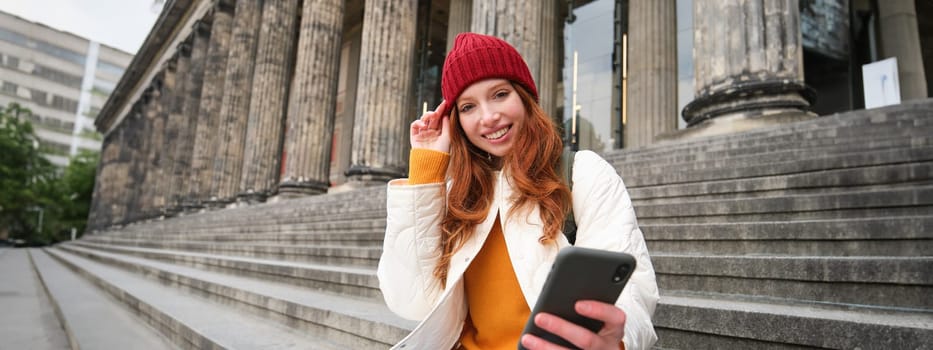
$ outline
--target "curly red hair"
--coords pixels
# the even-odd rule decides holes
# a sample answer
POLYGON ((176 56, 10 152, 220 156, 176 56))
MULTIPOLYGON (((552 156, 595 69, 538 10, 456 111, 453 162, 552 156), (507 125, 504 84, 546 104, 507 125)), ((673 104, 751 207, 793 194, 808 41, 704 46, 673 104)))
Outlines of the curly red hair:
MULTIPOLYGON (((508 175, 515 190, 512 200, 515 204, 512 210, 527 210, 533 205, 538 205, 544 228, 539 240, 543 244, 553 242, 561 232, 564 219, 571 209, 571 196, 569 188, 560 174, 563 143, 554 123, 540 107, 531 94, 519 84, 511 83, 518 93, 527 113, 523 128, 517 135, 511 151, 501 159, 501 169, 508 175)), ((452 184, 447 194, 447 210, 441 222, 441 256, 433 273, 444 286, 452 256, 474 232, 476 226, 484 221, 490 208, 494 189, 494 171, 498 169, 498 160, 469 142, 460 124, 457 108, 451 114, 451 156, 449 172, 452 184)))

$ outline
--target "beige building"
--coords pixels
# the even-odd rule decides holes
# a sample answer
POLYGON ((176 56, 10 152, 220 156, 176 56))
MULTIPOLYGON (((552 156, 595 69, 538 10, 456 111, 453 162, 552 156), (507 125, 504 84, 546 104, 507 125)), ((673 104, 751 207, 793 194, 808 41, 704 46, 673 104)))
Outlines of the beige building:
POLYGON ((6 106, 13 101, 34 112, 30 119, 40 140, 40 149, 55 165, 64 166, 68 164, 68 158, 81 150, 98 151, 101 146, 101 135, 94 129, 93 122, 130 62, 132 55, 102 44, 0 11, 0 105, 6 106))

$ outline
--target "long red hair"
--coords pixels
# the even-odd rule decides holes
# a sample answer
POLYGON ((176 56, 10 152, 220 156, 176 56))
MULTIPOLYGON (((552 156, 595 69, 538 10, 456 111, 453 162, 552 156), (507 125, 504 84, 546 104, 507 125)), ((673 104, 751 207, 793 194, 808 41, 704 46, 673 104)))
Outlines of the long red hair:
MULTIPOLYGON (((501 167, 514 188, 513 200, 515 204, 509 214, 516 210, 527 210, 537 204, 544 227, 539 240, 542 244, 553 242, 561 232, 564 220, 571 207, 571 196, 569 188, 560 175, 561 158, 563 147, 561 138, 554 123, 540 107, 533 97, 520 84, 511 83, 518 93, 527 113, 523 128, 517 134, 511 151, 501 159, 501 167)), ((447 210, 441 222, 441 256, 433 273, 444 286, 452 256, 474 232, 476 226, 484 221, 490 208, 494 190, 494 172, 499 164, 497 159, 469 142, 460 124, 457 108, 451 114, 451 138, 449 175, 453 184, 447 193, 447 210)))

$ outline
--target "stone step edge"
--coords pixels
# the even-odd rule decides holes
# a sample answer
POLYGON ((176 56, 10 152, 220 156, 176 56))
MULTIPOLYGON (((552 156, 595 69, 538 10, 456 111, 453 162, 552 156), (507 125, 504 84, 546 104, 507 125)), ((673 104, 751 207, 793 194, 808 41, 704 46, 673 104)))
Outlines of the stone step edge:
POLYGON ((74 272, 87 279, 93 284, 116 299, 125 304, 136 304, 136 307, 129 307, 135 314, 146 321, 151 326, 183 349, 207 348, 224 349, 222 345, 188 325, 179 321, 148 303, 134 296, 127 291, 80 267, 57 252, 46 248, 45 252, 74 272), (165 324, 161 320, 169 320, 169 324, 165 324))
POLYGON ((381 249, 381 246, 334 245, 297 244, 285 243, 267 243, 269 242, 256 243, 248 241, 239 241, 235 242, 227 241, 199 240, 198 237, 184 237, 193 239, 179 239, 175 240, 149 239, 137 237, 132 238, 116 237, 98 237, 100 236, 81 240, 98 243, 116 245, 126 244, 132 246, 138 246, 137 243, 157 243, 203 245, 209 245, 229 247, 252 247, 275 248, 325 249, 355 251, 371 251, 381 249))
MULTIPOLYGON (((213 254, 209 254, 175 250, 135 247, 118 246, 85 242, 79 240, 65 244, 65 246, 75 245, 81 246, 87 249, 93 249, 97 248, 111 250, 147 253, 169 255, 206 258, 256 264, 268 266, 287 266, 302 269, 324 270, 331 272, 366 275, 375 275, 376 270, 372 269, 357 267, 347 267, 301 262, 284 261, 271 259, 253 258, 247 257, 213 254)), ((114 252, 116 255, 121 253, 114 252)))
POLYGON ((747 157, 757 154, 764 155, 789 152, 806 152, 812 150, 823 150, 830 152, 845 151, 850 148, 864 150, 890 148, 917 147, 930 144, 933 140, 928 132, 933 129, 933 124, 921 128, 892 128, 888 130, 891 134, 853 136, 844 139, 834 138, 830 140, 806 138, 780 139, 781 142, 769 143, 757 143, 739 147, 717 148, 688 148, 658 152, 632 157, 616 150, 605 152, 605 157, 608 161, 635 165, 649 163, 654 159, 661 163, 702 161, 720 158, 747 157))
POLYGON ((907 163, 919 163, 933 160, 933 146, 921 149, 910 149, 888 150, 868 153, 862 152, 857 152, 845 155, 803 159, 734 167, 728 166, 708 167, 701 169, 686 169, 676 166, 672 166, 665 168, 643 168, 634 173, 614 166, 615 171, 627 181, 627 187, 633 188, 674 185, 713 181, 719 181, 785 175, 800 174, 824 171, 888 165, 907 163))
POLYGON ((244 258, 232 258, 225 256, 150 249, 140 249, 101 245, 76 244, 78 242, 59 245, 63 249, 94 258, 97 252, 124 255, 164 262, 173 265, 192 267, 203 270, 298 286, 313 290, 318 290, 347 295, 370 300, 382 298, 374 268, 351 267, 278 261, 244 258))
POLYGON ((677 217, 694 217, 730 215, 786 213, 799 213, 867 209, 879 209, 895 207, 900 208, 926 206, 933 204, 933 186, 929 185, 911 188, 868 191, 858 190, 828 194, 783 195, 768 197, 733 199, 712 199, 662 204, 647 204, 635 205, 636 211, 640 213, 639 217, 656 219, 676 216, 667 214, 675 212, 677 217))
POLYGON ((933 273, 924 273, 933 270, 933 256, 919 257, 852 256, 830 256, 730 255, 667 254, 654 252, 651 256, 655 266, 662 267, 655 270, 659 274, 686 275, 697 276, 789 280, 822 283, 860 283, 906 285, 929 287, 933 286, 933 273), (864 271, 854 274, 829 273, 838 270, 864 271), (702 264, 678 262, 688 262, 701 259, 702 264), (759 269, 762 265, 772 267, 769 269, 759 269), (750 273, 749 268, 758 271, 750 273), (868 270, 863 267, 873 267, 868 270), (865 273, 866 269, 872 273, 865 273))
POLYGON ((933 318, 931 313, 899 312, 893 309, 887 312, 865 309, 842 310, 837 308, 826 308, 810 303, 794 303, 765 298, 740 298, 735 296, 666 291, 662 291, 659 306, 661 313, 655 312, 655 327, 675 329, 724 336, 829 348, 865 348, 867 344, 876 344, 881 341, 894 339, 905 342, 892 347, 888 344, 871 346, 866 348, 921 348, 933 343, 933 318), (750 323, 784 325, 795 325, 792 327, 742 327, 750 323), (692 322, 705 317, 718 320, 719 324, 703 322, 692 322), (723 324, 731 320, 735 324, 723 324))
POLYGON ((608 156, 604 159, 611 163, 618 163, 623 167, 643 167, 647 165, 656 165, 671 166, 681 164, 688 164, 709 162, 723 159, 738 160, 763 157, 768 157, 776 155, 786 157, 795 155, 800 156, 810 154, 815 154, 843 155, 849 153, 900 149, 921 148, 930 146, 933 141, 933 137, 922 133, 926 131, 912 130, 915 135, 897 135, 890 137, 869 140, 859 139, 854 139, 836 143, 822 144, 790 142, 786 145, 774 144, 759 146, 752 146, 752 148, 762 148, 760 150, 737 148, 704 152, 697 151, 681 154, 676 153, 659 155, 655 157, 632 160, 608 156))
POLYGON ((635 187, 628 188, 633 201, 650 202, 677 200, 681 198, 701 198, 729 196, 747 196, 752 193, 760 195, 774 192, 808 192, 832 190, 837 191, 855 188, 871 189, 888 186, 906 186, 933 180, 933 171, 925 172, 933 168, 933 160, 915 163, 904 163, 833 169, 796 173, 684 183, 635 187))
MULTIPOLYGON (((614 150, 620 155, 638 155, 645 154, 649 155, 653 152, 662 152, 666 153, 676 149, 717 146, 770 137, 779 138, 784 136, 803 133, 813 133, 852 128, 863 128, 879 124, 884 125, 894 123, 899 123, 903 120, 912 120, 926 117, 921 114, 915 114, 909 112, 920 112, 930 109, 925 106, 919 106, 917 111, 904 111, 907 109, 899 106, 892 106, 870 112, 863 110, 846 112, 799 122, 755 129, 744 132, 691 139, 626 150, 614 150), (870 113, 893 113, 903 113, 901 114, 883 114, 885 121, 874 121, 874 116, 870 113)), ((928 101, 922 101, 919 103, 931 103, 928 101)))
MULTIPOLYGON (((136 273, 141 273, 156 279, 169 279, 188 288, 234 301, 253 310, 271 312, 284 323, 298 319, 312 325, 329 328, 346 334, 350 337, 361 337, 371 341, 389 345, 393 344, 413 328, 415 324, 407 324, 393 315, 388 317, 397 319, 393 322, 386 322, 385 317, 373 317, 372 313, 356 312, 348 312, 337 307, 329 307, 323 303, 315 305, 305 302, 290 300, 285 297, 270 295, 276 293, 265 293, 215 281, 208 277, 198 277, 182 271, 172 271, 159 265, 174 265, 169 263, 154 261, 145 258, 121 256, 120 254, 98 254, 104 261, 98 262, 111 265, 136 273), (380 324, 398 332, 398 339, 379 339, 371 333, 373 328, 380 324), (341 319, 329 324, 308 314, 340 315, 341 319), (369 327, 356 330, 345 328, 353 326, 359 322, 369 323, 369 327), (269 308, 274 302, 278 308, 269 308), (246 296, 237 297, 241 293, 246 296)), ((327 295, 331 298, 339 298, 346 302, 359 302, 330 293, 324 293, 274 282, 260 281, 263 285, 300 291, 300 293, 310 295, 327 295)), ((207 271, 199 271, 200 274, 219 276, 229 274, 207 271)), ((190 267, 177 266, 175 270, 198 270, 190 267)), ((236 276, 234 278, 251 279, 236 276)))
MULTIPOLYGON (((782 221, 733 222, 721 223, 669 224, 643 224, 638 226, 645 232, 645 239, 651 241, 676 240, 680 241, 685 240, 774 240, 778 239, 819 240, 835 239, 842 240, 882 240, 889 239, 893 240, 912 239, 933 239, 933 215, 929 216, 912 216, 873 218, 782 221), (827 226, 820 229, 824 230, 828 227, 836 226, 837 231, 831 236, 808 234, 807 226, 822 226, 827 226), (915 225, 916 229, 905 235, 892 235, 890 229, 903 225, 915 225), (878 230, 854 230, 850 227, 861 224, 877 225, 878 230), (784 227, 776 230, 784 235, 771 235, 764 231, 770 227, 784 227), (692 230, 694 236, 685 236, 680 233, 680 229, 692 230)), ((905 233, 897 230, 896 234, 905 233)))
POLYGON ((37 277, 38 280, 44 295, 51 305, 57 320, 63 329, 69 344, 71 350, 80 350, 79 342, 69 323, 65 317, 61 307, 58 302, 49 289, 44 277, 38 268, 32 254, 33 249, 27 250, 27 254, 33 274, 37 277))
POLYGON ((177 349, 176 344, 171 343, 162 334, 126 307, 122 302, 102 291, 90 281, 42 249, 33 248, 28 250, 28 254, 41 284, 48 294, 50 302, 59 314, 61 324, 68 334, 72 349, 119 348, 130 347, 144 349, 177 349), (88 323, 95 320, 102 320, 101 325, 88 323), (102 324, 106 324, 107 328, 100 328, 102 324))
POLYGON ((253 259, 265 259, 288 262, 307 262, 313 264, 325 264, 342 265, 350 267, 375 267, 381 253, 381 246, 361 247, 344 246, 336 247, 322 247, 303 245, 273 244, 275 245, 240 243, 235 244, 204 241, 189 241, 175 240, 171 241, 138 239, 127 240, 101 239, 80 239, 76 244, 86 242, 109 247, 123 247, 166 250, 201 253, 253 259))

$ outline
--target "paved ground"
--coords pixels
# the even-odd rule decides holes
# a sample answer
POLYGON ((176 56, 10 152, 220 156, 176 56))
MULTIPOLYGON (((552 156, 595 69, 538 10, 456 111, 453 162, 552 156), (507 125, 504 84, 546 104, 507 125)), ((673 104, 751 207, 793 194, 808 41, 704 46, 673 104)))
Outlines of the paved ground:
POLYGON ((39 350, 50 349, 69 349, 68 343, 65 333, 55 315, 52 307, 30 263, 26 249, 0 248, 0 350, 33 349, 39 350))

